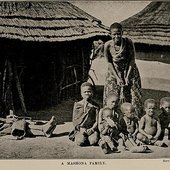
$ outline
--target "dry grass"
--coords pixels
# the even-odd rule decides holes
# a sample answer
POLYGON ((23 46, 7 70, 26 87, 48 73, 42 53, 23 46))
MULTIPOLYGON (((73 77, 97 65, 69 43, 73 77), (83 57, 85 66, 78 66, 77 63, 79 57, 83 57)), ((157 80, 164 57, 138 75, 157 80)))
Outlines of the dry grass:
POLYGON ((141 11, 135 15, 121 22, 125 30, 125 35, 131 38, 134 42, 141 43, 151 44, 160 45, 165 45, 169 46, 170 44, 170 35, 169 37, 170 29, 170 22, 169 17, 170 3, 166 2, 152 2, 141 11))
POLYGON ((85 39, 90 38, 96 36, 108 36, 108 31, 106 27, 102 25, 98 19, 88 14, 84 11, 75 6, 68 2, 0 2, 0 37, 11 39, 18 39, 26 41, 43 41, 47 42, 62 41, 70 41, 80 39, 85 39))

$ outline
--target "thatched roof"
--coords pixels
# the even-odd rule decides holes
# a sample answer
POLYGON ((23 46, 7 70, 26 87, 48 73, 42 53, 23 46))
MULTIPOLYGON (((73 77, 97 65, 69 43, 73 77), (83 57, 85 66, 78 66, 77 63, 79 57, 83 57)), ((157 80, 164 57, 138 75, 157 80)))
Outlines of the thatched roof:
POLYGON ((101 24, 100 20, 99 20, 88 14, 82 10, 68 2, 9 2, 0 2, 0 37, 11 39, 18 39, 26 41, 48 41, 52 42, 59 41, 68 41, 87 38, 100 35, 100 36, 104 35, 108 35, 108 32, 105 27, 101 24))
POLYGON ((170 3, 168 2, 152 2, 147 6, 142 10, 142 11, 131 17, 123 21, 121 21, 125 31, 124 33, 131 38, 134 42, 138 43, 142 43, 158 45, 163 45, 170 46, 170 3))

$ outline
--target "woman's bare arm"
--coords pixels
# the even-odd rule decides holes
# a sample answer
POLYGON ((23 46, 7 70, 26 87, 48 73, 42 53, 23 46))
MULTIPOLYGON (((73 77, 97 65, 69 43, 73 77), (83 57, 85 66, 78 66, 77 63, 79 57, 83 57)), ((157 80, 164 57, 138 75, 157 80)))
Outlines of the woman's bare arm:
POLYGON ((135 48, 133 43, 130 39, 129 42, 129 48, 130 62, 128 67, 127 70, 124 71, 126 71, 125 76, 125 80, 127 81, 131 72, 132 68, 134 67, 135 61, 135 48))
POLYGON ((112 60, 111 60, 109 55, 111 54, 109 54, 110 42, 106 42, 104 46, 104 56, 106 59, 108 63, 108 67, 110 68, 114 75, 117 81, 118 86, 119 85, 122 85, 123 84, 123 80, 119 79, 121 78, 119 77, 117 72, 112 62, 112 60))

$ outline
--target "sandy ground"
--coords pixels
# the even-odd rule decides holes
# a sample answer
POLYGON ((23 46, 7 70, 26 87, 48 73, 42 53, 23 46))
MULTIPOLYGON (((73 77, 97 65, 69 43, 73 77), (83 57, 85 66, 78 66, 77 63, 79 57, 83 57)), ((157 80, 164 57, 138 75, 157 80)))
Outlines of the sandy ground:
MULTIPOLYGON (((144 159, 170 158, 170 147, 166 148, 155 147, 153 146, 149 147, 154 151, 151 153, 131 153, 127 151, 123 153, 113 153, 106 155, 102 152, 99 146, 91 147, 80 147, 76 145, 68 139, 68 134, 72 128, 71 118, 72 120, 72 111, 74 100, 70 100, 62 103, 56 107, 50 109, 45 111, 35 112, 30 112, 30 116, 34 119, 49 120, 52 115, 55 115, 58 121, 58 124, 55 130, 52 138, 48 138, 44 137, 42 133, 38 136, 34 138, 25 138, 22 140, 16 140, 11 136, 0 136, 0 159, 73 159, 75 158, 82 159, 80 158, 87 159, 144 159)), ((158 100, 164 96, 170 96, 170 69, 169 65, 157 62, 152 62, 136 60, 141 74, 143 89, 143 100, 152 97, 158 100)), ((105 61, 100 60, 96 60, 91 67, 96 70, 98 80, 95 80, 95 76, 94 78, 96 85, 103 85, 104 81, 105 69, 106 65, 105 61)), ((100 105, 102 101, 102 94, 103 86, 98 86, 97 96, 94 96, 100 105)), ((167 143, 170 144, 170 142, 167 143)))
MULTIPOLYGON (((58 125, 54 132, 54 134, 52 138, 48 138, 41 136, 39 136, 35 138, 25 138, 22 140, 16 140, 11 137, 13 136, 4 136, 0 138, 0 158, 3 159, 76 159, 131 159, 147 159, 170 158, 170 147, 168 148, 164 148, 152 146, 148 146, 152 149, 153 153, 132 153, 128 151, 127 151, 123 153, 113 153, 105 155, 99 147, 99 146, 84 147, 80 147, 76 145, 76 144, 69 140, 67 135, 70 130, 72 127, 72 123, 68 122, 64 123, 66 124, 58 125)), ((170 144, 170 140, 168 143, 170 144)))

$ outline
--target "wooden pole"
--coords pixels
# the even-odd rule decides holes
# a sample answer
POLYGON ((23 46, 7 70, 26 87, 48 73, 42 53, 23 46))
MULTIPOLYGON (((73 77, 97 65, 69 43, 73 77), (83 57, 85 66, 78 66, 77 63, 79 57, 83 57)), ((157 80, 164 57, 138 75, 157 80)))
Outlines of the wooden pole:
POLYGON ((27 113, 26 106, 25 105, 24 98, 21 87, 18 75, 16 65, 16 63, 14 63, 14 76, 16 84, 16 87, 18 91, 20 101, 22 110, 25 116, 27 113))
POLYGON ((10 104, 10 110, 11 108, 14 112, 15 111, 14 108, 13 98, 12 89, 12 84, 13 74, 12 69, 12 65, 10 60, 8 60, 8 66, 9 80, 8 88, 9 94, 9 96, 10 100, 9 98, 10 102, 9 100, 10 104))
POLYGON ((81 49, 82 55, 81 53, 82 59, 82 63, 83 67, 81 68, 83 68, 82 72, 83 70, 82 79, 84 82, 85 78, 85 64, 84 51, 83 47, 81 47, 81 49))
MULTIPOLYGON (((61 78, 59 84, 59 101, 60 103, 63 98, 64 94, 64 92, 66 90, 62 90, 62 87, 64 82, 65 74, 66 67, 65 56, 65 52, 62 58, 61 58, 62 62, 62 73, 61 78)), ((60 54, 59 52, 60 57, 62 56, 61 52, 60 54)))
POLYGON ((5 101, 5 91, 6 77, 7 63, 7 59, 5 62, 4 71, 3 78, 2 91, 2 100, 5 101))

